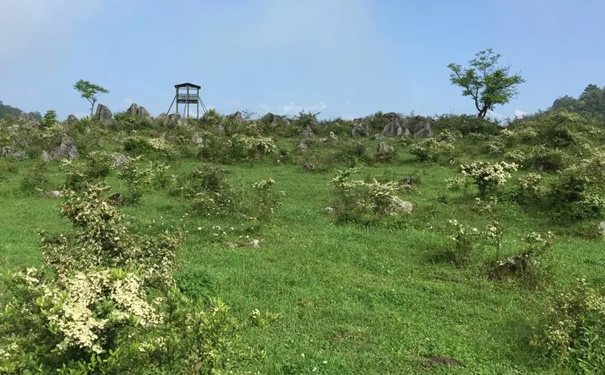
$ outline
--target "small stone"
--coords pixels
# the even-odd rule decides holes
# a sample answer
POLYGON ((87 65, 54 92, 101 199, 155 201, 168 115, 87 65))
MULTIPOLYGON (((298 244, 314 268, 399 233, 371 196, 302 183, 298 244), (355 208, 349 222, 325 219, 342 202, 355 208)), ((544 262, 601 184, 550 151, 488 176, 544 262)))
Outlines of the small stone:
POLYGON ((26 157, 26 152, 24 151, 21 151, 17 152, 12 155, 14 160, 17 161, 21 161, 25 159, 26 157))
POLYGON ((3 146, 5 147, 0 148, 0 157, 5 157, 11 155, 14 151, 12 147, 8 146, 3 146))
POLYGON ((129 164, 131 159, 127 156, 123 154, 119 153, 114 153, 113 156, 113 161, 112 163, 113 167, 118 169, 129 164))
POLYGON ((54 199, 62 197, 62 195, 61 191, 55 190, 51 190, 53 191, 49 191, 46 195, 49 199, 50 198, 54 199))
POLYGON ((411 202, 400 200, 399 200, 392 203, 392 208, 394 212, 399 213, 404 213, 408 214, 412 212, 413 210, 413 205, 411 202))

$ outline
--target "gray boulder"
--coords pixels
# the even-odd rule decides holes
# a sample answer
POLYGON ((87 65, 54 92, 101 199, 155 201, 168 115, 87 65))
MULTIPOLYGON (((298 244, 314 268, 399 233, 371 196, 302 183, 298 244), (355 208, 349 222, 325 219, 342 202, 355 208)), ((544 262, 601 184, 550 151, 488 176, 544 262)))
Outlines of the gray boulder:
POLYGON ((426 122, 423 127, 414 133, 414 138, 425 138, 430 137, 434 134, 433 133, 431 129, 430 123, 426 122))
POLYGON ((94 119, 100 121, 108 121, 112 119, 113 115, 111 111, 110 111, 108 107, 102 104, 98 104, 96 112, 94 116, 94 119))
POLYGON ((353 125, 351 129, 351 136, 354 137, 359 136, 363 137, 367 137, 369 134, 369 129, 363 118, 360 118, 353 121, 353 125))
MULTIPOLYGON (((174 127, 180 124, 181 119, 181 115, 177 113, 172 113, 174 114, 167 115, 164 121, 164 125, 170 127, 174 127)), ((161 114, 158 118, 158 119, 163 116, 161 114)))
POLYGON ((239 111, 236 112, 228 116, 228 118, 235 121, 236 122, 244 122, 245 120, 244 115, 239 111))
POLYGON ((598 228, 600 234, 605 238, 605 221, 603 221, 599 223, 598 228))
POLYGON ((401 137, 405 132, 405 119, 398 114, 393 112, 383 114, 382 118, 386 123, 383 128, 382 135, 386 137, 401 137))
POLYGON ((40 160, 46 163, 50 162, 52 160, 52 156, 47 152, 49 151, 43 150, 41 155, 40 156, 40 160))
POLYGON ((335 142, 339 141, 338 136, 336 136, 334 132, 330 131, 329 135, 329 139, 335 142))
POLYGON ((74 123, 78 120, 76 116, 72 114, 70 114, 67 118, 65 122, 68 125, 70 125, 74 123))
POLYGON ((131 159, 127 156, 123 154, 119 153, 114 153, 113 155, 112 166, 115 168, 119 169, 129 164, 131 159))
POLYGON ((300 134, 301 137, 308 138, 314 137, 315 135, 313 131, 310 126, 307 125, 307 126, 300 134))
POLYGON ((26 152, 24 151, 21 151, 14 153, 12 156, 15 161, 21 161, 25 159, 26 157, 26 152))
POLYGON ((196 132, 192 135, 192 139, 191 140, 194 145, 199 145, 203 144, 204 139, 201 133, 197 132, 196 132))
POLYGON ((6 157, 12 154, 13 154, 14 151, 12 147, 8 146, 3 146, 5 147, 0 148, 0 157, 6 157))
POLYGON ((413 209, 413 205, 411 202, 400 200, 398 200, 392 203, 392 210, 397 213, 404 213, 408 214, 412 213, 413 209))
POLYGON ((296 148, 301 150, 305 150, 308 149, 309 145, 309 142, 304 140, 298 143, 296 148))
POLYGON ((387 144, 388 143, 383 142, 379 142, 379 143, 376 150, 376 154, 388 154, 394 152, 394 147, 387 144))
POLYGON ((61 144, 54 149, 49 152, 50 156, 54 159, 79 159, 79 153, 76 147, 72 138, 65 134, 61 137, 61 144))
POLYGON ((147 110, 142 106, 138 106, 136 103, 132 103, 130 107, 127 110, 127 114, 128 112, 131 116, 143 119, 147 119, 152 117, 151 116, 147 110))
POLYGON ((52 191, 47 192, 46 197, 54 199, 62 197, 62 195, 61 191, 56 190, 52 190, 52 191))

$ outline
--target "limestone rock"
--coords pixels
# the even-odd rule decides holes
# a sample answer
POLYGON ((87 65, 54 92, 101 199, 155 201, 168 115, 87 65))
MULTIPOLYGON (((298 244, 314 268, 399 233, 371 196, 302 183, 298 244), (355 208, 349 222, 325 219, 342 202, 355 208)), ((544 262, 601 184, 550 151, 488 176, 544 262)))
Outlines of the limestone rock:
POLYGON ((98 104, 96 112, 94 116, 94 119, 100 121, 107 121, 112 119, 113 115, 111 111, 110 111, 108 107, 102 104, 98 104))
POLYGON ((432 129, 431 131, 430 123, 427 122, 422 128, 414 133, 414 138, 422 138, 431 137, 433 134, 432 129))
POLYGON ((394 155, 395 151, 394 147, 387 144, 387 143, 383 142, 379 142, 376 149, 375 155, 375 159, 378 161, 385 161, 389 159, 394 155))
POLYGON ((387 144, 388 143, 383 142, 379 142, 376 151, 377 154, 388 154, 394 152, 394 147, 387 144))
POLYGON ((412 212, 414 207, 412 203, 411 202, 400 200, 396 201, 392 203, 392 208, 394 212, 399 213, 404 213, 408 214, 412 212))
POLYGON ((334 132, 330 131, 329 135, 329 139, 330 139, 335 142, 339 141, 338 140, 338 136, 336 136, 334 132))
POLYGON ((129 164, 131 160, 130 159, 129 157, 123 154, 119 153, 114 153, 113 156, 112 166, 118 169, 123 167, 129 164))
POLYGON ((138 106, 136 103, 132 103, 130 107, 127 110, 127 114, 128 112, 131 116, 143 119, 151 118, 151 116, 147 110, 142 106, 138 106))
POLYGON ((61 191, 55 190, 51 190, 53 191, 49 191, 46 195, 49 199, 50 198, 54 199, 62 197, 62 195, 61 191))
POLYGON ((600 234, 605 238, 605 221, 603 221, 599 223, 598 228, 600 234))
POLYGON ((309 145, 309 141, 302 140, 304 141, 300 141, 297 145, 297 149, 304 150, 308 149, 309 145))
POLYGON ((50 156, 54 159, 79 159, 79 153, 76 147, 72 138, 65 134, 61 137, 61 144, 54 149, 49 152, 50 156))
POLYGON ((228 118, 235 121, 236 122, 241 122, 245 121, 245 119, 243 115, 240 111, 238 111, 228 116, 228 118))
POLYGON ((310 126, 307 125, 307 126, 300 134, 301 137, 306 138, 310 138, 315 136, 314 132, 313 131, 310 126))
POLYGON ((26 152, 24 151, 21 151, 14 153, 12 156, 15 161, 21 161, 25 159, 26 157, 26 152))
POLYGON ((67 118, 65 122, 68 125, 70 125, 74 123, 78 120, 76 116, 72 114, 70 114, 67 118))
POLYGON ((47 152, 49 151, 43 150, 40 156, 40 160, 46 163, 50 162, 52 160, 52 156, 47 152))
POLYGON ((197 132, 195 132, 192 136, 191 140, 194 145, 199 145, 203 144, 204 140, 204 139, 201 133, 197 132))
POLYGON ((8 146, 3 146, 5 147, 0 148, 0 157, 6 157, 12 154, 13 154, 14 151, 12 147, 8 146))
POLYGON ((311 172, 315 171, 315 165, 306 163, 308 164, 306 164, 303 165, 303 171, 307 172, 311 172))

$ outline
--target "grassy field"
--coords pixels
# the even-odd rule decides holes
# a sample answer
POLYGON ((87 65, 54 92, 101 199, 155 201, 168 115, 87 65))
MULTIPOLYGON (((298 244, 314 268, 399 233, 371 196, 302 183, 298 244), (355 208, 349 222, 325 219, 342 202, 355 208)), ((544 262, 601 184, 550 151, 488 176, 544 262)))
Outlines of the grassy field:
MULTIPOLYGON (((532 351, 529 340, 541 315, 546 312, 548 298, 555 289, 574 283, 577 278, 586 278, 590 283, 603 284, 605 260, 603 241, 569 236, 566 228, 553 226, 548 217, 525 211, 520 205, 502 202, 496 215, 504 230, 503 255, 514 255, 522 251, 522 237, 532 232, 554 231, 557 235, 555 247, 544 261, 551 269, 551 276, 540 290, 529 289, 512 282, 499 282, 488 279, 486 264, 495 258, 495 248, 485 242, 477 246, 469 265, 461 268, 438 260, 438 253, 451 244, 448 220, 455 219, 476 227, 484 227, 494 216, 476 206, 474 188, 465 193, 446 191, 444 178, 460 175, 456 167, 417 163, 409 154, 401 152, 397 163, 363 167, 358 176, 387 177, 396 181, 414 172, 422 177, 417 190, 402 196, 414 204, 414 213, 383 225, 339 224, 324 209, 330 202, 332 173, 305 173, 300 166, 265 162, 226 167, 234 184, 246 186, 255 181, 272 177, 276 182, 276 189, 284 192, 283 202, 268 225, 244 238, 239 239, 241 224, 233 220, 200 217, 191 211, 187 203, 169 196, 165 191, 154 191, 145 196, 140 205, 123 209, 143 228, 157 224, 180 229, 185 235, 179 254, 182 264, 176 276, 180 287, 187 294, 201 298, 219 298, 229 305, 233 314, 245 321, 255 308, 270 321, 266 327, 252 327, 240 332, 242 340, 258 353, 235 365, 235 370, 246 373, 282 374, 552 374, 558 371, 540 361, 532 351), (260 248, 227 248, 224 241, 260 240, 260 248), (455 359, 464 365, 459 367, 440 366, 429 361, 430 356, 441 356, 455 359)), ((59 214, 60 201, 20 192, 19 183, 29 164, 25 162, 0 188, 0 267, 5 271, 40 264, 39 230, 54 232, 66 230, 68 223, 59 214)), ((172 171, 181 174, 196 168, 196 161, 183 161, 172 171)), ((52 182, 58 186, 64 179, 56 166, 52 165, 52 182)), ((113 175, 108 182, 119 191, 123 187, 113 175)))

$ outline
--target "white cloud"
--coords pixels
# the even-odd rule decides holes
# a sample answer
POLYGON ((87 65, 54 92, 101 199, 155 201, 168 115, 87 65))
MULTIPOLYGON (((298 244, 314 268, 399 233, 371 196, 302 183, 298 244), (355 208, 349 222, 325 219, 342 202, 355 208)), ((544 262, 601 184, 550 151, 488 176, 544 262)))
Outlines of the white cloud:
POLYGON ((527 115, 527 113, 518 109, 515 109, 514 114, 515 118, 522 118, 527 115))

